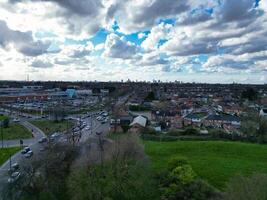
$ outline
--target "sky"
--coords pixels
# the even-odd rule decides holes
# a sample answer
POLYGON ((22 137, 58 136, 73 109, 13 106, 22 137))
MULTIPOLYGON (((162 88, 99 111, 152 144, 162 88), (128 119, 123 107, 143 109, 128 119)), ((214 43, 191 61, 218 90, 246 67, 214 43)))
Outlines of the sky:
POLYGON ((110 0, 0 0, 0 80, 24 80, 29 76, 30 80, 93 81, 119 81, 123 80, 144 81, 160 80, 165 81, 200 82, 213 83, 251 83, 262 84, 267 83, 267 0, 110 0))

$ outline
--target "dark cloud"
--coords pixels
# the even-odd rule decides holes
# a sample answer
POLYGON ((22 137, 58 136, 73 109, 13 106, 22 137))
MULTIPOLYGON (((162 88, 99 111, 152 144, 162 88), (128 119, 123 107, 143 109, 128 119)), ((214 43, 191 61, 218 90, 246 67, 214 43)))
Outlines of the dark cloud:
POLYGON ((9 44, 13 44, 17 51, 27 56, 37 56, 42 54, 47 53, 47 49, 49 48, 51 42, 34 41, 31 32, 24 32, 12 30, 8 27, 5 21, 1 20, 0 21, 0 44, 3 48, 7 49, 9 48, 9 44))
POLYGON ((255 8, 255 0, 237 0, 239 1, 231 0, 223 0, 221 5, 216 13, 221 20, 225 22, 242 21, 242 20, 251 19, 256 17, 260 14, 255 8))
POLYGON ((70 0, 45 0, 48 1, 55 2, 59 4, 60 6, 64 7, 69 12, 65 13, 69 15, 76 14, 82 16, 93 16, 97 15, 100 9, 103 8, 101 1, 89 0, 74 0, 76 1, 70 0))
POLYGON ((31 65, 32 67, 37 68, 49 68, 53 67, 53 64, 49 62, 37 59, 35 60, 31 63, 31 65))
POLYGON ((178 17, 178 19, 176 23, 176 25, 193 25, 198 23, 207 21, 212 19, 212 17, 211 13, 207 12, 207 11, 202 9, 198 9, 193 12, 189 12, 182 15, 178 17))

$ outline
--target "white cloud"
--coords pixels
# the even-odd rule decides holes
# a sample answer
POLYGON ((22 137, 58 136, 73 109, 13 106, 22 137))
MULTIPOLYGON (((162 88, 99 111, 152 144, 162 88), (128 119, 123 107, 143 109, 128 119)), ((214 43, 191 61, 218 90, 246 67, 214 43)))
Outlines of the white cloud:
POLYGON ((168 35, 169 32, 172 27, 172 25, 167 24, 165 25, 164 23, 160 23, 160 24, 152 28, 150 33, 144 41, 143 41, 141 46, 146 50, 150 50, 157 49, 159 41, 165 39, 167 39, 168 35))
POLYGON ((112 33, 108 35, 105 44, 105 48, 104 55, 108 57, 116 58, 129 59, 135 56, 137 52, 138 49, 137 48, 134 44, 121 38, 117 35, 113 33, 112 33))
POLYGON ((97 45, 96 44, 95 49, 96 51, 101 50, 105 48, 105 44, 103 43, 101 43, 97 45))
POLYGON ((138 34, 138 39, 142 39, 146 37, 146 34, 142 32, 138 34))

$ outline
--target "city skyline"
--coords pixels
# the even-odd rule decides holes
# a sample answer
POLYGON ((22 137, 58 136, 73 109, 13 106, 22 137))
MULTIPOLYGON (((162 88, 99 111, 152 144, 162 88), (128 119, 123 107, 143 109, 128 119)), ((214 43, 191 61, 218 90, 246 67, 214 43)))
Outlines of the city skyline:
POLYGON ((130 1, 108 0, 97 1, 93 0, 66 1, 52 0, 43 1, 39 0, 3 0, 0 4, 0 80, 25 80, 30 75, 30 80, 95 81, 112 81, 129 80, 149 81, 153 80, 216 83, 250 83, 263 84, 267 82, 267 2, 262 0, 243 0, 239 1, 223 0, 206 0, 202 1, 192 0, 187 1, 161 0, 134 0, 130 1))

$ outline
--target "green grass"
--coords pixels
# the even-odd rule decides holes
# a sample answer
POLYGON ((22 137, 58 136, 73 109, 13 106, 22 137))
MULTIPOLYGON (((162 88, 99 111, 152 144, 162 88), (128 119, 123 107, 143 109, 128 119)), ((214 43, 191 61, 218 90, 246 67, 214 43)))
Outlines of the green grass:
POLYGON ((0 149, 0 165, 2 165, 5 161, 9 159, 9 156, 14 154, 21 149, 19 148, 21 147, 13 147, 9 148, 6 148, 0 149))
POLYGON ((61 132, 67 130, 68 126, 69 126, 70 129, 74 124, 71 122, 66 121, 56 122, 48 120, 43 120, 45 121, 32 121, 31 123, 38 127, 39 128, 47 135, 53 134, 55 132, 61 132))
POLYGON ((160 142, 144 141, 146 153, 150 156, 152 163, 152 169, 158 172, 165 169, 168 161, 173 157, 178 156, 186 157, 199 177, 207 181, 214 186, 220 189, 223 189, 230 178, 236 175, 250 175, 254 173, 267 173, 267 146, 263 145, 241 143, 235 142, 208 141, 204 142, 200 141, 188 141, 166 142, 160 142))
POLYGON ((1 129, 3 130, 3 136, 4 140, 22 139, 32 138, 32 134, 23 126, 19 124, 10 124, 9 127, 1 129))
POLYGON ((6 119, 8 119, 8 117, 3 115, 0 115, 0 121, 2 121, 6 119))

